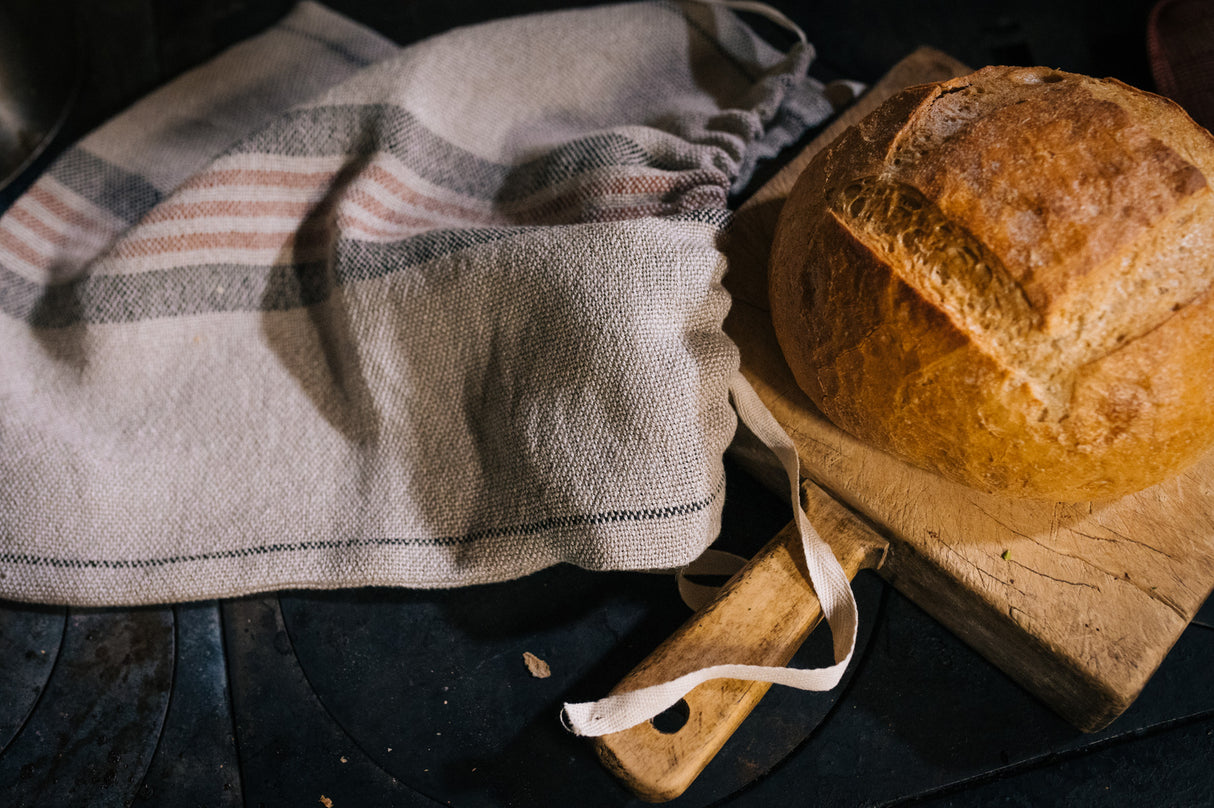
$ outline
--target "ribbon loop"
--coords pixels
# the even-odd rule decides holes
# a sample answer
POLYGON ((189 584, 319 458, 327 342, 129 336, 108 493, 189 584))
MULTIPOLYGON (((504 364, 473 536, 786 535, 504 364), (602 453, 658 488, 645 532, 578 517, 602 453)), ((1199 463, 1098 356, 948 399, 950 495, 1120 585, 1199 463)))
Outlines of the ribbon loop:
POLYGON ((795 445, 765 406, 744 376, 737 371, 731 379, 730 392, 739 418, 779 459, 789 478, 791 499, 810 578, 833 636, 835 664, 814 669, 732 664, 723 664, 706 667, 661 684, 609 696, 597 701, 563 705, 562 720, 571 732, 584 736, 599 736, 624 730, 651 719, 673 705, 699 684, 719 677, 766 682, 812 691, 825 691, 834 688, 842 678, 854 651, 858 627, 858 611, 849 580, 831 549, 810 523, 801 504, 799 460, 795 445))

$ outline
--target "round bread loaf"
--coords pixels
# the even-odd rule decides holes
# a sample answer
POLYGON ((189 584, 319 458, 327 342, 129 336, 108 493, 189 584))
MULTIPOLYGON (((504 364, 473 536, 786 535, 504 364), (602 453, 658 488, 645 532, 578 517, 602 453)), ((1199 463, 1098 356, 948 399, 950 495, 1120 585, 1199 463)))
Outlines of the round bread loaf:
POLYGON ((961 79, 903 90, 819 153, 799 178, 781 214, 771 259, 769 289, 776 336, 798 383, 829 419, 858 438, 908 461, 979 489, 1013 496, 1078 501, 1118 496, 1150 486, 1192 464, 1214 444, 1214 243, 1214 138, 1170 101, 1119 83, 1039 68, 989 67, 961 79))

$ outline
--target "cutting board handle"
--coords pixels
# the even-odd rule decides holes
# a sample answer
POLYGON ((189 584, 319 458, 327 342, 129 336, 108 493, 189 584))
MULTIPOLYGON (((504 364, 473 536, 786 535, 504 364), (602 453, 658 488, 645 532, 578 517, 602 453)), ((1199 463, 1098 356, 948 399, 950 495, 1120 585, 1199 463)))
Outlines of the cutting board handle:
MULTIPOLYGON (((784 528, 703 607, 619 683, 612 693, 627 692, 674 679, 688 672, 723 662, 772 666, 785 666, 822 618, 822 609, 809 581, 799 532, 794 521, 784 528)), ((596 749, 603 764, 642 800, 661 803, 681 795, 717 753, 770 687, 768 683, 715 678, 696 687, 685 696, 679 708, 623 731, 596 738, 596 749)), ((888 543, 813 483, 802 483, 802 495, 807 516, 835 553, 850 581, 860 569, 878 567, 888 543)))

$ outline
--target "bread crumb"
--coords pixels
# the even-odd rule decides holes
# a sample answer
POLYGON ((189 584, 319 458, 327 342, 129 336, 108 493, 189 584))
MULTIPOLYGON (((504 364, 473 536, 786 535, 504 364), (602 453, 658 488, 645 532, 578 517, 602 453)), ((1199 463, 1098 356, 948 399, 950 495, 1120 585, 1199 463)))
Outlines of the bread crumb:
POLYGON ((329 798, 322 794, 319 799, 319 802, 326 808, 332 808, 334 802, 329 798))
POLYGON ((551 676, 551 671, 550 666, 546 662, 530 652, 524 652, 523 659, 526 666, 531 675, 536 678, 547 678, 551 676))

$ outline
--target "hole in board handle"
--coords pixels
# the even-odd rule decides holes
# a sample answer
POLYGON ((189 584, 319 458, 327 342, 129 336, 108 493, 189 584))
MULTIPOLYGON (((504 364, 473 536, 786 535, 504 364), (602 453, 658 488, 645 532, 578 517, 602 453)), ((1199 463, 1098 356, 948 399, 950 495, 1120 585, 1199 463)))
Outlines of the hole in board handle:
POLYGON ((690 714, 690 709, 685 699, 680 699, 678 702, 652 718, 650 722, 657 731, 663 734, 673 734, 678 732, 688 721, 690 714))

